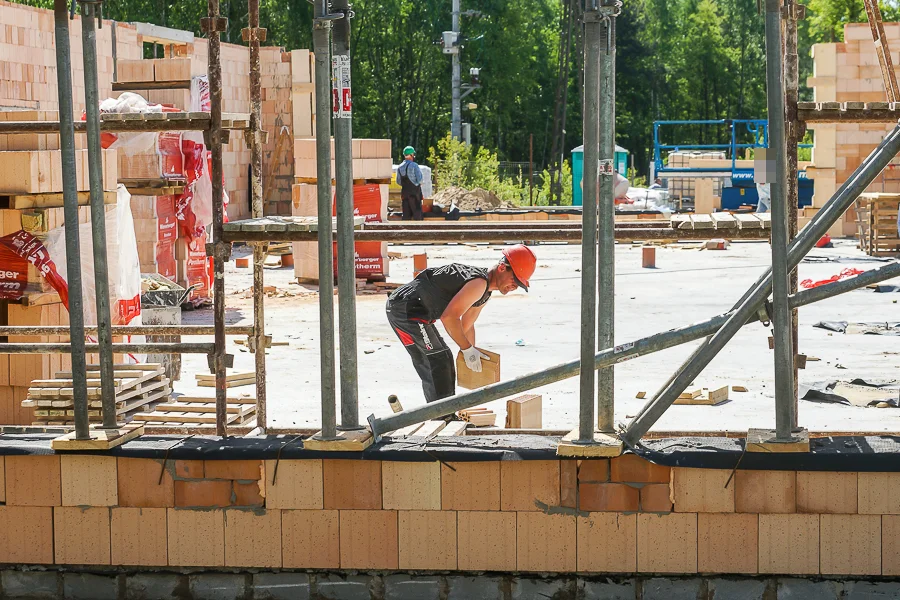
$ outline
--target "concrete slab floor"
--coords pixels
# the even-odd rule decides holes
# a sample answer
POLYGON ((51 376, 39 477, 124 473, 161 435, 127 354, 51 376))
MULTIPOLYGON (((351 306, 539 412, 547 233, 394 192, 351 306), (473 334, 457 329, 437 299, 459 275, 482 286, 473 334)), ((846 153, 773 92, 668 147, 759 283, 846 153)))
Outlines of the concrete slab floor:
MULTIPOLYGON (((697 243, 657 248, 656 269, 642 269, 640 245, 616 245, 616 342, 620 344, 675 327, 690 324, 727 311, 771 263, 770 247, 765 242, 736 242, 724 251, 701 250, 697 243)), ((580 245, 544 244, 534 247, 539 262, 530 293, 494 294, 476 325, 478 345, 501 354, 501 377, 507 379, 578 358, 580 334, 580 245)), ((295 296, 266 298, 266 329, 276 339, 290 344, 267 350, 269 425, 281 428, 317 427, 320 421, 319 311, 315 287, 295 284, 292 268, 265 270, 265 283, 295 296)), ((821 359, 800 372, 800 384, 839 379, 894 380, 900 378, 900 338, 887 336, 834 334, 812 326, 820 320, 871 321, 900 321, 900 294, 881 294, 863 289, 800 310, 800 352, 821 359)), ((774 427, 773 357, 767 345, 768 329, 758 324, 746 326, 694 383, 699 386, 745 385, 748 393, 731 392, 731 401, 719 406, 673 406, 656 425, 654 430, 724 430, 744 432, 751 427, 774 427)), ((420 384, 407 354, 384 317, 385 294, 357 296, 360 417, 389 413, 388 394, 397 394, 406 408, 424 402, 420 384)), ((700 342, 691 343, 616 366, 616 422, 625 421, 647 401, 634 398, 642 390, 649 399, 700 342)), ((900 431, 900 410, 800 402, 800 423, 811 431, 900 431)), ((396 245, 390 248, 404 257, 392 260, 389 281, 404 282, 412 278, 412 254, 426 250, 430 266, 457 261, 487 267, 499 260, 501 246, 475 245, 426 246, 396 245)), ((824 280, 849 267, 866 270, 882 264, 858 251, 853 240, 838 240, 833 249, 815 249, 800 267, 800 279, 824 280)), ((543 428, 573 429, 578 418, 578 379, 574 378, 534 390, 543 395, 543 428)), ((229 324, 252 323, 252 269, 237 269, 231 261, 226 266, 227 314, 229 324)), ((195 387, 194 373, 207 372, 205 355, 185 355, 182 379, 173 386, 177 393, 213 396, 213 389, 195 387)), ((227 351, 235 355, 235 370, 253 371, 254 356, 230 340, 227 351)), ((185 324, 212 324, 212 309, 183 313, 185 324)), ((505 400, 488 403, 501 427, 505 418, 505 400)), ((229 390, 255 394, 253 385, 229 390)), ((246 248, 236 248, 235 257, 250 253, 246 248)))

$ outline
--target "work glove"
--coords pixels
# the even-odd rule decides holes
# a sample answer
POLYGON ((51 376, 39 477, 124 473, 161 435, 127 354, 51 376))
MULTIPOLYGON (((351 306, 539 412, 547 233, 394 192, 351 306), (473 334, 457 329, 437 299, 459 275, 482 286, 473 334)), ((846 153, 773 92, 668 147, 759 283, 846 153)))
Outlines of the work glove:
POLYGON ((472 345, 467 349, 461 350, 467 366, 472 372, 480 373, 482 370, 481 358, 489 358, 472 345))

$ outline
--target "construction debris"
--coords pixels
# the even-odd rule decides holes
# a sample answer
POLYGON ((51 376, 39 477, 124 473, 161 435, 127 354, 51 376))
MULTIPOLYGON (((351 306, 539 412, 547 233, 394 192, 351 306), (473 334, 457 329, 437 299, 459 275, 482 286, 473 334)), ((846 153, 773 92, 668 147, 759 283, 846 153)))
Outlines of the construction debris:
POLYGON ((460 187, 449 187, 435 194, 433 198, 434 203, 448 208, 453 204, 462 212, 490 211, 499 208, 516 208, 510 202, 501 200, 495 193, 481 188, 476 188, 470 191, 460 187))

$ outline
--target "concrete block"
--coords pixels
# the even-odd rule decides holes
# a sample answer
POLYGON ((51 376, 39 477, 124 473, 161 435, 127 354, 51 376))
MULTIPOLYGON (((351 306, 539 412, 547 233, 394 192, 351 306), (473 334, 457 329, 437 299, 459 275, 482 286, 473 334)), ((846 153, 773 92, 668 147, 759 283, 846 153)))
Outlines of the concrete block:
POLYGON ((517 534, 516 529, 517 517, 516 513, 483 511, 458 511, 458 569, 465 571, 516 571, 517 534))
POLYGON ((9 456, 5 457, 6 504, 10 506, 61 506, 60 458, 58 455, 48 456, 28 456, 9 456))
POLYGON ((117 458, 108 456, 74 455, 60 455, 60 463, 62 494, 62 506, 113 506, 118 505, 117 458))
POLYGON ((282 540, 284 568, 314 568, 319 569, 340 568, 339 512, 326 510, 283 510, 282 515, 282 540))
POLYGON ((448 584, 449 592, 447 600, 502 600, 501 582, 501 578, 483 576, 469 577, 457 577, 455 576, 446 578, 448 584))
POLYGON ((758 559, 759 573, 769 573, 807 575, 819 574, 819 515, 787 514, 759 515, 758 559))
POLYGON ((204 465, 205 475, 205 479, 219 479, 252 481, 261 480, 262 463, 258 460, 207 460, 204 465))
POLYGON ((369 589, 370 577, 350 575, 348 576, 343 576, 336 574, 328 574, 326 575, 317 575, 316 580, 316 589, 318 596, 322 600, 371 600, 369 589))
POLYGON ((165 508, 143 508, 117 507, 111 509, 111 564, 116 565, 143 566, 159 566, 168 564, 167 544, 167 520, 165 508))
POLYGON ((125 600, 157 600, 161 598, 178 598, 178 589, 188 585, 186 576, 167 573, 137 573, 126 576, 125 584, 125 600))
POLYGON ((822 514, 820 518, 820 566, 822 574, 847 575, 881 575, 882 541, 881 515, 834 515, 822 514))
POLYGON ((252 600, 309 600, 311 595, 309 575, 305 573, 254 573, 252 581, 252 600))
POLYGON ((854 581, 850 582, 843 582, 843 600, 886 600, 900 598, 900 583, 883 581, 874 582, 868 581, 854 581))
POLYGON ((736 580, 712 579, 707 583, 710 596, 710 600, 763 600, 767 585, 765 581, 748 579, 736 580))
POLYGON ((675 468, 673 475, 674 497, 674 508, 676 512, 690 512, 723 513, 734 512, 734 484, 732 481, 726 489, 725 484, 731 476, 731 471, 724 469, 709 469, 675 468))
POLYGON ((405 570, 457 570, 457 514, 453 511, 398 511, 399 568, 405 570))
POLYGON ((450 463, 453 469, 449 468, 447 464, 441 465, 441 509, 446 510, 500 510, 500 461, 488 461, 486 462, 460 462, 450 463))
POLYGON ((407 575, 389 575, 384 578, 384 600, 437 600, 440 596, 440 579, 436 577, 411 577, 407 575))
POLYGON ((576 524, 574 515, 548 514, 537 512, 522 512, 517 514, 517 570, 522 571, 535 571, 568 572, 576 570, 576 524))
POLYGON ((64 599, 69 600, 118 600, 118 578, 114 576, 102 576, 86 573, 63 573, 64 599))
POLYGON ((225 566, 233 567, 282 568, 282 511, 277 509, 255 511, 247 510, 229 510, 224 512, 225 530, 225 566))
POLYGON ((277 474, 275 470, 276 461, 272 460, 265 461, 265 479, 264 492, 267 508, 290 509, 323 509, 323 471, 322 460, 314 459, 312 460, 284 460, 278 461, 277 474))
POLYGON ((224 566, 224 516, 222 510, 188 510, 173 508, 167 510, 168 546, 169 566, 224 566))
POLYGON ((609 481, 610 463, 610 459, 591 459, 589 460, 582 460, 577 470, 577 478, 579 483, 601 483, 609 481))
POLYGON ((900 514, 900 473, 877 473, 859 472, 858 477, 858 513, 863 514, 884 514, 893 515, 900 514))
POLYGON ((796 509, 796 472, 790 471, 766 471, 738 470, 735 474, 735 511, 741 513, 794 513, 796 509))
POLYGON ((54 560, 53 545, 53 508, 46 507, 0 506, 0 563, 19 564, 52 564, 54 560))
POLYGON ((637 572, 675 573, 697 573, 697 515, 693 513, 673 513, 662 515, 644 513, 637 515, 637 572))
POLYGON ((758 514, 734 514, 722 513, 714 514, 700 513, 698 517, 698 571, 702 573, 744 573, 755 574, 758 570, 758 514))
POLYGON ((397 511, 365 510, 345 510, 340 512, 340 565, 342 569, 398 569, 398 520, 397 511))
POLYGON ((644 581, 642 587, 642 600, 695 600, 699 597, 703 581, 700 579, 683 579, 653 578, 644 581))
POLYGON ((577 548, 577 571, 582 572, 634 572, 636 568, 636 556, 637 514, 603 513, 584 517, 579 515, 576 520, 577 548))
POLYGON ((382 509, 382 461, 325 459, 323 463, 324 509, 378 510, 382 509))
POLYGON ((827 581, 817 582, 804 579, 779 579, 777 583, 777 600, 839 600, 841 597, 841 584, 838 582, 827 581))
POLYGON ((576 581, 571 579, 554 578, 550 579, 530 579, 522 577, 517 577, 512 580, 511 591, 511 600, 527 600, 539 598, 574 598, 576 581))
POLYGON ((582 580, 578 582, 579 592, 578 598, 584 600, 633 600, 636 596, 635 584, 633 580, 629 580, 621 583, 616 583, 609 581, 592 581, 582 580))
POLYGON ((639 510, 640 504, 640 489, 623 483, 582 483, 579 485, 578 506, 579 510, 589 512, 597 511, 622 512, 631 512, 639 510))
POLYGON ((148 508, 155 507, 174 507, 174 483, 170 469, 163 469, 162 461, 151 459, 141 459, 118 457, 117 462, 117 472, 118 502, 119 506, 148 508), (163 477, 160 482, 160 473, 163 477))
POLYGON ((110 509, 106 507, 83 508, 79 507, 54 507, 54 533, 55 563, 60 564, 97 565, 109 565, 111 560, 110 551, 110 509))
POLYGON ((60 594, 61 582, 58 578, 58 573, 54 571, 30 571, 4 570, 0 575, 0 587, 3 591, 4 598, 30 600, 59 600, 60 594))
POLYGON ((673 508, 670 485, 668 484, 645 484, 640 489, 640 510, 643 512, 651 512, 664 513, 671 512, 673 508))
POLYGON ((382 465, 382 486, 383 508, 393 510, 441 510, 441 465, 438 461, 430 462, 406 462, 384 461, 382 465))
POLYGON ((555 506, 559 505, 559 461, 501 461, 501 511, 535 511, 540 510, 539 505, 555 506))
POLYGON ((858 498, 857 472, 820 472, 804 471, 797 473, 797 511, 802 513, 857 514, 858 498))
POLYGON ((247 576, 240 574, 210 573, 202 573, 189 576, 189 587, 192 600, 241 600, 246 596, 247 576))

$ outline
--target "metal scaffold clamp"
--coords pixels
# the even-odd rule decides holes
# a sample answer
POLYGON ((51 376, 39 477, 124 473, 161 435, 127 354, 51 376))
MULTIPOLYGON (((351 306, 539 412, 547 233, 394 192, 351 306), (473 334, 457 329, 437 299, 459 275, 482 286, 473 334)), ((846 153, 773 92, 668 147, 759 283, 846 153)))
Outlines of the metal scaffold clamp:
POLYGON ((267 29, 260 27, 248 27, 241 30, 242 40, 244 42, 265 42, 267 38, 267 29))
POLYGON ((224 32, 227 30, 228 19, 223 17, 217 17, 213 18, 207 17, 200 18, 200 30, 205 33, 224 32))

